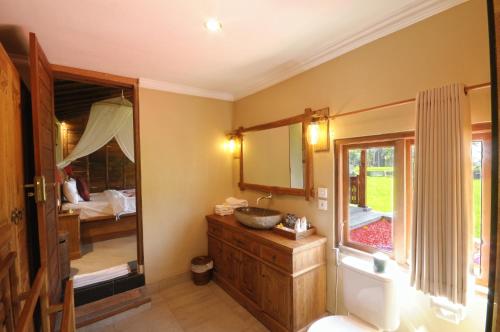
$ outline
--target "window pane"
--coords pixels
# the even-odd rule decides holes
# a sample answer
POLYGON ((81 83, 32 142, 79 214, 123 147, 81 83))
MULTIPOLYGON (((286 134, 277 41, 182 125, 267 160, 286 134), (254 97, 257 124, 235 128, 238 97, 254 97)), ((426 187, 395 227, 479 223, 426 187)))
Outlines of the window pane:
POLYGON ((472 155, 473 189, 473 234, 474 238, 473 257, 473 264, 474 274, 479 277, 481 274, 481 263, 482 225, 482 178, 483 174, 482 165, 482 155, 483 149, 481 141, 474 141, 472 144, 472 155))
POLYGON ((393 246, 392 233, 393 204, 394 200, 393 194, 394 188, 394 183, 393 179, 394 171, 394 147, 377 147, 360 150, 353 150, 349 151, 350 171, 352 164, 352 169, 357 171, 350 172, 350 184, 351 192, 357 192, 357 200, 351 199, 349 210, 349 241, 369 246, 386 251, 392 251, 393 246), (352 188, 356 186, 356 190, 352 188))
POLYGON ((361 149, 352 149, 354 150, 349 150, 348 154, 349 158, 349 176, 350 180, 349 184, 350 200, 349 204, 358 204, 359 195, 358 190, 359 186, 358 185, 359 177, 360 163, 361 149))

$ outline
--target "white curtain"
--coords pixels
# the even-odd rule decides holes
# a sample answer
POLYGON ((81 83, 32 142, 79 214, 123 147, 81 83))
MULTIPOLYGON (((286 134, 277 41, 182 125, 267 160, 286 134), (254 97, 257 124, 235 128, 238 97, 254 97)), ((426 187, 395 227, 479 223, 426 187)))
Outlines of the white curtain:
POLYGON ((97 102, 92 105, 88 121, 85 130, 77 144, 73 150, 64 160, 57 164, 58 168, 62 168, 68 165, 75 160, 93 153, 99 149, 120 133, 119 145, 125 154, 130 160, 134 161, 133 148, 133 112, 132 103, 125 99, 118 97, 97 102), (132 132, 126 132, 127 130, 132 132))
POLYGON ((117 142, 123 152, 127 157, 130 161, 134 162, 134 137, 133 118, 133 114, 127 118, 125 123, 115 136, 117 142))
POLYGON ((412 235, 412 265, 411 282, 417 289, 434 296, 442 296, 448 298, 451 302, 465 305, 469 270, 472 213, 471 208, 471 120, 468 100, 464 92, 464 86, 459 83, 443 87, 420 92, 417 97, 416 146, 414 184, 413 220, 412 235))

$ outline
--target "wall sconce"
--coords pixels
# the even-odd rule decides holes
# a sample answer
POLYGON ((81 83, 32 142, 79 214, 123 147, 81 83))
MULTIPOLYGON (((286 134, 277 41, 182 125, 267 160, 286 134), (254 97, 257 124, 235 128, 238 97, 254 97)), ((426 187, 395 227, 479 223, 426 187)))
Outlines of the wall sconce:
POLYGON ((241 139, 239 135, 237 134, 228 134, 226 137, 226 141, 224 145, 226 151, 232 154, 234 158, 238 158, 240 157, 241 147, 241 139))
POLYGON ((315 122, 311 122, 309 125, 309 129, 308 133, 309 137, 309 140, 308 140, 311 145, 315 145, 317 144, 319 140, 320 130, 320 125, 318 121, 312 120, 315 122))
POLYGON ((314 111, 312 113, 311 121, 308 127, 308 141, 313 147, 315 152, 325 152, 329 151, 330 145, 330 139, 329 116, 329 108, 325 108, 320 110, 314 111))

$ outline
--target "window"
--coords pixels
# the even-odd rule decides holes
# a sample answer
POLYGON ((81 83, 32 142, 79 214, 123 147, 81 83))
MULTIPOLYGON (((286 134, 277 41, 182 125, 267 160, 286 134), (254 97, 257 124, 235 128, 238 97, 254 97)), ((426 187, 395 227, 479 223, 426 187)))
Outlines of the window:
POLYGON ((347 148, 349 167, 349 186, 350 196, 348 212, 348 241, 381 250, 391 252, 393 248, 392 222, 394 211, 394 146, 387 146, 382 145, 364 148, 347 148))
MULTIPOLYGON (((338 140, 335 143, 337 203, 337 234, 343 234, 337 237, 337 241, 342 241, 344 245, 368 252, 384 251, 400 263, 408 264, 410 256, 414 166, 415 162, 415 146, 412 132, 338 140)), ((473 187, 472 191, 473 213, 473 268, 477 283, 486 286, 488 281, 490 232, 491 133, 474 133, 471 149, 473 187)))
POLYGON ((476 282, 481 285, 486 286, 488 282, 489 262, 490 230, 490 207, 491 155, 491 135, 487 133, 474 134, 471 151, 472 167, 472 180, 473 184, 472 197, 473 221, 473 271, 476 278, 476 282))
POLYGON ((412 133, 391 139, 363 141, 367 138, 337 141, 337 153, 342 156, 342 161, 338 161, 339 173, 342 185, 339 194, 341 207, 338 211, 341 224, 343 244, 361 250, 370 252, 383 251, 401 262, 406 262, 407 251, 406 198, 406 177, 408 172, 406 169, 407 141, 411 139, 412 133))

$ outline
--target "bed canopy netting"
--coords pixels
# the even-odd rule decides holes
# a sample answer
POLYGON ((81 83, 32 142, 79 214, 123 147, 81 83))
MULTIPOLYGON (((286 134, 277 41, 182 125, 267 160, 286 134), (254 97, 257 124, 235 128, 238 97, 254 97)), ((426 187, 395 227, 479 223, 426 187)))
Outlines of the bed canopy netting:
POLYGON ((133 120, 133 106, 131 102, 122 97, 118 97, 97 102, 92 104, 88 121, 84 131, 81 137, 71 153, 62 160, 57 162, 57 167, 61 169, 67 166, 73 161, 86 156, 98 150, 114 138, 125 155, 130 161, 134 162, 134 143, 133 120))

